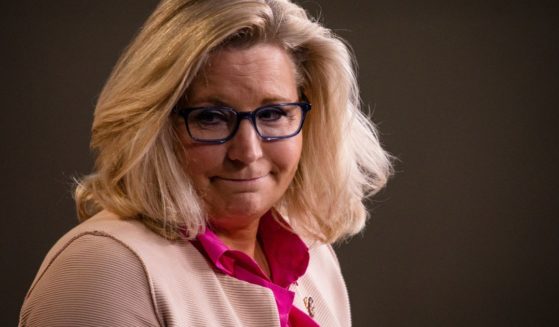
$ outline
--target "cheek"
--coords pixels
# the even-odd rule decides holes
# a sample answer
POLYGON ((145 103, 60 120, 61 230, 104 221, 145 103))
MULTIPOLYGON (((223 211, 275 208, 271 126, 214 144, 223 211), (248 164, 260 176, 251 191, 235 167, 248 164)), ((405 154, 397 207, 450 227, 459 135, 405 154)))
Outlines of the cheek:
POLYGON ((201 191, 207 188, 209 182, 208 177, 219 167, 222 160, 220 148, 219 146, 215 146, 211 147, 207 145, 191 143, 182 139, 183 149, 182 153, 184 165, 183 169, 187 175, 191 178, 194 188, 201 191))
POLYGON ((185 170, 194 180, 199 179, 204 177, 210 175, 212 171, 219 167, 222 161, 219 147, 214 146, 210 147, 206 145, 194 145, 189 146, 185 146, 183 153, 186 165, 185 170))
POLYGON ((219 146, 210 146, 202 144, 193 144, 183 125, 185 123, 181 120, 175 127, 183 149, 182 154, 185 163, 184 172, 192 178, 194 183, 198 184, 202 178, 217 166, 218 166, 221 161, 219 146))
POLYGON ((302 139, 300 135, 291 139, 290 139, 280 146, 271 152, 271 157, 276 165, 280 170, 283 173, 290 179, 292 178, 295 173, 297 169, 301 154, 302 148, 302 139))

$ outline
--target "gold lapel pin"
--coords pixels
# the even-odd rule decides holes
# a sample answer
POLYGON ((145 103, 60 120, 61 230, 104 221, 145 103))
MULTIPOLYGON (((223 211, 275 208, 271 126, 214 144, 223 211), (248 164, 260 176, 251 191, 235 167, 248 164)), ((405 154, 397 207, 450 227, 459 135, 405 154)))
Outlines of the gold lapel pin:
POLYGON ((310 317, 313 318, 315 314, 315 312, 314 301, 312 297, 306 297, 303 299, 304 305, 306 308, 310 317))

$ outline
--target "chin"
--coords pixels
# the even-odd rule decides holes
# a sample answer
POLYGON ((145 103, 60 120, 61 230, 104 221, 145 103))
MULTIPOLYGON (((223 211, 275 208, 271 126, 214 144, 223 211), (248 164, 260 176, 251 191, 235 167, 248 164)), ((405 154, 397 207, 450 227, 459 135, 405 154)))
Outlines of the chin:
POLYGON ((231 198, 220 201, 219 209, 213 206, 211 217, 212 216, 220 220, 220 217, 234 219, 252 219, 259 218, 271 208, 272 204, 264 203, 259 197, 255 197, 254 194, 247 193, 245 194, 238 194, 231 198))

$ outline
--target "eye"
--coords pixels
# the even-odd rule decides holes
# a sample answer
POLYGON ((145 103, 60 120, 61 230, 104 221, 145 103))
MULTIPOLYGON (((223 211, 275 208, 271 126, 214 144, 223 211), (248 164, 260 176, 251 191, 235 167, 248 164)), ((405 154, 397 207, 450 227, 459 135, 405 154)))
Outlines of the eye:
POLYGON ((191 112, 189 119, 190 122, 195 123, 201 126, 205 126, 218 125, 229 122, 231 114, 226 110, 219 108, 207 108, 205 109, 201 109, 191 112))
POLYGON ((286 111, 279 107, 270 107, 268 108, 264 108, 258 111, 257 115, 257 119, 261 121, 263 121, 270 122, 279 120, 287 115, 286 111))

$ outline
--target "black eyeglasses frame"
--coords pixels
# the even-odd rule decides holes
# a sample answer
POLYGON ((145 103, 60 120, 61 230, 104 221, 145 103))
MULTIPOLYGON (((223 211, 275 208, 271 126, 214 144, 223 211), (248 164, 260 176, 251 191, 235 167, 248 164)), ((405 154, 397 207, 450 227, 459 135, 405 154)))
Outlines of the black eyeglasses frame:
POLYGON ((257 108, 252 111, 243 112, 239 112, 232 108, 224 106, 189 107, 181 107, 176 106, 173 108, 173 112, 183 117, 186 129, 190 137, 197 142, 209 144, 222 144, 232 139, 236 134, 243 119, 248 119, 251 123, 257 134, 263 140, 267 142, 285 139, 293 137, 301 132, 307 114, 312 108, 311 104, 307 102, 286 102, 284 103, 275 103, 262 106, 257 108), (188 117, 194 110, 205 109, 213 109, 227 109, 232 111, 237 117, 236 123, 229 136, 225 138, 212 140, 200 139, 193 136, 188 125, 188 117), (256 125, 256 116, 259 111, 272 107, 283 106, 295 105, 299 106, 302 110, 301 122, 297 130, 290 134, 285 136, 263 136, 258 129, 256 125))

